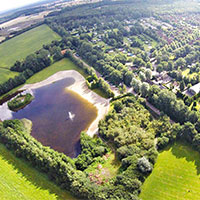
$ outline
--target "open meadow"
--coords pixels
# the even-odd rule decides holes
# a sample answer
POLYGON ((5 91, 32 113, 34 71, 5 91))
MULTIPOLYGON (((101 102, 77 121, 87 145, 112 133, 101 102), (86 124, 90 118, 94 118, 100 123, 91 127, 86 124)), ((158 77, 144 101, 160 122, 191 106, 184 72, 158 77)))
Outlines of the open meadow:
POLYGON ((0 44, 0 67, 3 68, 8 68, 8 69, 14 64, 16 60, 21 60, 23 59, 30 54, 33 53, 41 48, 44 44, 48 44, 52 41, 54 40, 58 40, 61 38, 57 34, 46 25, 42 25, 38 27, 37 27, 15 37, 7 41, 0 44))
POLYGON ((142 187, 142 191, 139 197, 143 200, 164 200, 162 199, 169 200, 199 200, 200 192, 199 188, 200 182, 200 154, 192 149, 189 145, 181 143, 175 143, 174 145, 159 154, 158 158, 152 173, 145 181, 142 187))
POLYGON ((53 183, 49 181, 46 175, 33 168, 26 162, 21 159, 16 158, 16 156, 5 148, 1 143, 0 145, 0 199, 3 200, 36 200, 34 199, 41 200, 73 200, 75 199, 66 192, 58 187, 53 183))

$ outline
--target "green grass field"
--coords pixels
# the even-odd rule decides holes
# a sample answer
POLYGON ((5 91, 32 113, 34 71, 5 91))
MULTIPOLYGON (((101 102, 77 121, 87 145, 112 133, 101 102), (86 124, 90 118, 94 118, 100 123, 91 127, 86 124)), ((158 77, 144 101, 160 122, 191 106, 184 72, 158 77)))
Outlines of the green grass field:
POLYGON ((142 187, 142 191, 139 197, 143 200, 200 200, 200 154, 196 151, 195 151, 187 144, 180 143, 176 143, 171 147, 164 151, 159 154, 158 158, 153 171, 151 175, 147 178, 142 187))
POLYGON ((61 60, 57 62, 56 62, 50 66, 35 74, 29 79, 26 82, 26 84, 30 84, 42 81, 46 79, 50 76, 54 74, 59 71, 70 70, 75 70, 77 71, 85 77, 87 77, 87 75, 79 68, 72 62, 69 59, 65 58, 61 60))
POLYGON ((17 75, 19 74, 16 72, 12 72, 8 69, 2 68, 0 68, 0 84, 5 82, 6 81, 10 78, 12 78, 17 75))
POLYGON ((7 41, 0 44, 0 67, 6 68, 10 68, 15 62, 17 60, 21 60, 23 59, 30 54, 40 49, 45 44, 47 44, 54 40, 56 40, 60 39, 60 36, 59 36, 52 30, 46 25, 42 25, 38 27, 37 27, 11 39, 7 41))
POLYGON ((3 200, 76 200, 66 192, 62 190, 53 183, 48 180, 45 174, 39 172, 30 166, 28 163, 17 158, 0 143, 0 199, 3 200))

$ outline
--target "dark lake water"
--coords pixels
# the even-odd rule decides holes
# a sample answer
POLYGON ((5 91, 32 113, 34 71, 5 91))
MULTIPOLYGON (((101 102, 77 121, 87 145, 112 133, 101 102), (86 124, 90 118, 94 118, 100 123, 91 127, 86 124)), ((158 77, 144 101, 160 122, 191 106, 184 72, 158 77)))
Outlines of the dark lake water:
POLYGON ((76 157, 80 152, 80 132, 88 128, 91 123, 97 116, 97 111, 95 107, 77 94, 71 91, 66 92, 65 88, 70 85, 74 83, 74 78, 67 78, 34 90, 33 91, 35 98, 30 104, 23 109, 16 112, 12 112, 12 119, 19 119, 26 118, 31 120, 33 124, 32 131, 31 135, 43 144, 43 145, 48 146, 71 157, 76 157), (69 120, 69 111, 74 116, 73 120, 69 120))

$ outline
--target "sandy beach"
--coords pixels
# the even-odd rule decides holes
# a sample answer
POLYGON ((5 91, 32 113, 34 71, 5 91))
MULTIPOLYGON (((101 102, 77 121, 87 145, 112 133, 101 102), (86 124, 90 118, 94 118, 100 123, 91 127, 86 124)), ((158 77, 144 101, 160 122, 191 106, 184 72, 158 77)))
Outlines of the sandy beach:
POLYGON ((81 74, 74 70, 70 70, 66 71, 61 71, 56 73, 45 80, 34 84, 28 84, 24 85, 21 89, 26 90, 30 89, 34 89, 50 84, 54 82, 65 78, 70 77, 74 78, 75 82, 65 89, 69 90, 74 91, 89 102, 93 104, 97 109, 98 113, 96 119, 92 122, 87 131, 88 135, 92 136, 98 132, 98 124, 99 120, 103 119, 106 114, 108 113, 109 109, 109 100, 103 98, 92 91, 87 87, 85 79, 81 74))

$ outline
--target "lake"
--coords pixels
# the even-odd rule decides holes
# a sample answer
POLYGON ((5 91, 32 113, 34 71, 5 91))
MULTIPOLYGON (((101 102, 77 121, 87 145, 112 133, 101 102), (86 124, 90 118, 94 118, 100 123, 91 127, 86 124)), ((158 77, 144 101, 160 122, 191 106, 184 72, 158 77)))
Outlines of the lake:
POLYGON ((13 112, 9 111, 6 105, 0 106, 0 117, 2 120, 7 119, 19 119, 26 118, 32 121, 33 125, 31 135, 39 141, 45 146, 49 146, 55 150, 62 152, 71 157, 76 157, 80 152, 80 132, 87 129, 92 122, 97 116, 97 110, 95 106, 90 103, 74 92, 65 90, 66 87, 74 83, 75 80, 72 78, 67 78, 55 82, 51 84, 35 89, 31 91, 36 98, 28 105, 22 109, 17 112, 13 112), (69 112, 72 117, 70 120, 69 116, 69 112))

